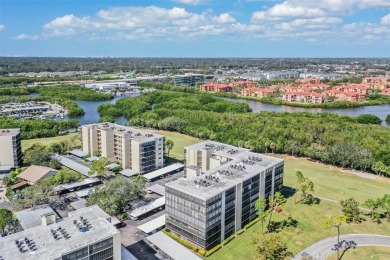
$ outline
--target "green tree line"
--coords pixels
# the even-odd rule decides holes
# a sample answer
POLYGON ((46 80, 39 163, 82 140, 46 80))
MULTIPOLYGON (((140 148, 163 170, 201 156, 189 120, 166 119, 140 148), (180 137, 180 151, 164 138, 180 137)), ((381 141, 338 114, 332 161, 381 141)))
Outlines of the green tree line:
MULTIPOLYGON (((317 114, 311 113, 280 113, 272 112, 248 113, 250 109, 239 103, 223 101, 215 101, 215 97, 200 95, 169 92, 153 92, 138 97, 121 99, 114 107, 122 111, 122 115, 128 118, 133 125, 179 132, 203 139, 211 139, 260 152, 284 153, 296 156, 304 156, 334 165, 356 169, 372 171, 378 173, 378 168, 383 175, 390 175, 390 129, 383 126, 361 124, 353 117, 324 113, 317 114), (197 98, 199 103, 193 104, 197 98), (206 102, 202 104, 200 100, 206 102)), ((100 115, 105 115, 103 110, 100 115)))
POLYGON ((70 129, 77 128, 79 124, 77 120, 17 120, 13 118, 7 117, 0 117, 0 129, 13 128, 20 128, 21 132, 21 139, 27 139, 40 138, 57 136, 60 131, 64 131, 70 129))

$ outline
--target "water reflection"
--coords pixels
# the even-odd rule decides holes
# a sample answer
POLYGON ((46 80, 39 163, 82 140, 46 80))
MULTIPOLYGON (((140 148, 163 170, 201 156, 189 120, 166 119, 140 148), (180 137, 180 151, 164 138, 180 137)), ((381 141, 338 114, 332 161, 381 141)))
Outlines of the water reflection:
POLYGON ((302 112, 321 113, 325 112, 351 116, 358 116, 362 114, 372 114, 377 116, 382 119, 382 124, 385 125, 390 126, 390 124, 386 123, 385 120, 386 116, 390 113, 390 104, 379 105, 373 106, 368 106, 353 108, 345 108, 341 109, 333 108, 312 108, 294 107, 282 105, 276 105, 247 100, 230 98, 222 98, 229 101, 244 103, 247 103, 251 109, 255 112, 269 111, 276 112, 302 112))

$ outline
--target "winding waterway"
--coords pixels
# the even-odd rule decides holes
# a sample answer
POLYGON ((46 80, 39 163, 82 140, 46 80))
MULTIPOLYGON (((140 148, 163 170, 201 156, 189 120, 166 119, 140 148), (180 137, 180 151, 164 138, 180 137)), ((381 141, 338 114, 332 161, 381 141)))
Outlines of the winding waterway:
MULTIPOLYGON (((246 103, 255 112, 269 111, 274 112, 302 112, 321 113, 325 112, 351 116, 358 116, 362 114, 372 114, 377 116, 383 120, 382 123, 384 125, 390 126, 390 124, 386 123, 385 120, 386 116, 390 113, 390 104, 372 106, 368 106, 353 108, 334 109, 316 108, 310 108, 294 107, 282 105, 276 105, 253 101, 240 99, 228 98, 223 98, 223 99, 234 102, 246 103)), ((97 111, 97 107, 101 104, 109 103, 114 104, 119 100, 125 97, 134 97, 140 95, 137 93, 133 94, 129 94, 124 96, 116 96, 112 99, 107 101, 81 101, 75 100, 76 103, 85 111, 85 115, 78 117, 72 117, 70 118, 79 120, 81 125, 86 124, 99 122, 100 116, 97 111)), ((129 122, 125 117, 120 117, 116 118, 116 122, 123 124, 129 122)))
POLYGON ((312 108, 294 107, 282 105, 276 105, 259 102, 241 99, 227 98, 222 98, 228 101, 238 102, 241 103, 245 103, 249 105, 253 112, 271 111, 272 112, 301 112, 322 113, 326 112, 331 113, 343 115, 354 116, 358 116, 364 114, 372 114, 377 116, 382 119, 382 124, 385 125, 390 126, 390 124, 386 123, 385 120, 386 116, 390 113, 390 104, 379 105, 371 106, 367 106, 352 108, 319 108, 312 108))

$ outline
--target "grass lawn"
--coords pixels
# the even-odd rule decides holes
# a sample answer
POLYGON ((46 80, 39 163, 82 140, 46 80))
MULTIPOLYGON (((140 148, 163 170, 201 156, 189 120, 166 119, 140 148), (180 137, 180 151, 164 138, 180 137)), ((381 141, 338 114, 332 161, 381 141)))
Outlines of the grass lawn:
POLYGON ((326 165, 303 158, 298 158, 285 155, 271 155, 281 158, 285 160, 285 165, 284 186, 293 188, 297 186, 295 175, 296 171, 300 170, 304 176, 310 178, 314 183, 315 190, 314 194, 323 197, 333 199, 338 201, 346 198, 353 197, 362 204, 367 199, 380 197, 390 192, 390 179, 379 177, 374 180, 364 178, 354 175, 351 171, 328 165, 326 165))
POLYGON ((173 149, 170 152, 170 157, 171 157, 178 160, 183 160, 184 158, 184 147, 190 145, 197 143, 202 141, 203 140, 186 135, 174 132, 165 131, 152 129, 147 129, 150 131, 159 134, 165 135, 167 141, 168 140, 172 140, 174 143, 173 149))
MULTIPOLYGON (((306 247, 324 238, 337 235, 336 229, 332 229, 326 230, 322 228, 322 224, 325 219, 332 215, 341 213, 341 207, 337 204, 331 202, 323 201, 318 205, 309 206, 294 203, 294 199, 292 196, 284 207, 284 213, 274 213, 273 221, 280 221, 285 220, 287 215, 298 221, 297 227, 287 227, 280 231, 287 244, 289 251, 295 254, 299 252, 306 247)), ((257 236, 261 233, 261 223, 258 222, 213 255, 208 258, 213 259, 255 259, 255 252, 256 248, 253 242, 253 238, 257 236)), ((341 234, 356 233, 373 233, 387 235, 390 233, 390 226, 385 222, 379 225, 368 219, 361 224, 344 224, 341 229, 341 234)), ((367 259, 365 258, 348 258, 351 259, 367 259)))
MULTIPOLYGON (((358 247, 355 249, 351 249, 347 251, 343 254, 341 259, 343 260, 356 259, 363 259, 382 260, 386 260, 390 259, 390 247, 358 247)), ((337 258, 337 254, 335 254, 327 258, 327 260, 336 260, 337 258)))
MULTIPOLYGON (((40 143, 44 145, 48 145, 66 140, 73 140, 71 139, 80 134, 77 133, 72 133, 66 135, 53 137, 45 138, 32 139, 24 140, 21 141, 22 149, 22 151, 24 151, 29 148, 34 144, 36 143, 40 143)), ((78 142, 81 144, 81 143, 79 140, 78 142)))

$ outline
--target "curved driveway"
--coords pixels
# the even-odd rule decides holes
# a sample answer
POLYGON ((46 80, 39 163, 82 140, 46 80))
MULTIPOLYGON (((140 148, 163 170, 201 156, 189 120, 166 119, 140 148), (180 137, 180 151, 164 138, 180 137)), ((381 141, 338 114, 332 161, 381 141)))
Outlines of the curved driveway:
MULTIPOLYGON (((329 237, 325 239, 319 241, 313 244, 306 248, 296 255, 293 259, 296 260, 300 260, 303 252, 307 253, 315 259, 320 259, 318 260, 326 259, 326 257, 335 252, 330 249, 337 243, 337 236, 329 237)), ((340 235, 340 241, 345 240, 349 241, 352 240, 359 246, 375 246, 390 247, 390 236, 379 235, 371 234, 350 234, 346 235, 340 235)))

